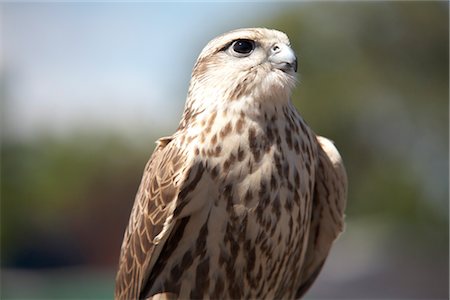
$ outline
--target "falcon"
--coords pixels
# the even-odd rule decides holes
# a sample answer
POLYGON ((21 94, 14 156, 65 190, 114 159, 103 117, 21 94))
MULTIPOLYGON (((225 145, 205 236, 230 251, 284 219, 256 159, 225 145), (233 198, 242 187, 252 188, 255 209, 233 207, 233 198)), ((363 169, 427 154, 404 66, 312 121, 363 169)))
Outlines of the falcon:
POLYGON ((172 136, 160 138, 144 172, 123 241, 116 280, 115 299, 257 298, 261 299, 300 298, 318 276, 334 241, 343 229, 347 187, 346 173, 339 153, 330 140, 315 135, 296 110, 290 99, 296 82, 297 60, 287 36, 280 31, 262 28, 237 29, 221 35, 210 41, 202 51, 193 69, 184 112, 176 132, 172 136))

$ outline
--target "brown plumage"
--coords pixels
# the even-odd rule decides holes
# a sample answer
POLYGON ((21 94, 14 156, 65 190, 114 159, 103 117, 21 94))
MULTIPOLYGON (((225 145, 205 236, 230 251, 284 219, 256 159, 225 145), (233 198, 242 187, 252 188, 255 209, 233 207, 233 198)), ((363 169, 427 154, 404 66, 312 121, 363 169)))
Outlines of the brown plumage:
POLYGON ((326 259, 332 243, 343 229, 347 182, 345 171, 338 152, 329 140, 315 135, 300 116, 290 101, 291 90, 294 86, 297 62, 286 35, 279 31, 260 28, 233 30, 214 39, 203 49, 194 67, 184 114, 177 130, 172 136, 160 139, 146 167, 130 218, 122 246, 115 292, 115 299, 180 298, 287 298, 301 297, 314 281, 326 259))

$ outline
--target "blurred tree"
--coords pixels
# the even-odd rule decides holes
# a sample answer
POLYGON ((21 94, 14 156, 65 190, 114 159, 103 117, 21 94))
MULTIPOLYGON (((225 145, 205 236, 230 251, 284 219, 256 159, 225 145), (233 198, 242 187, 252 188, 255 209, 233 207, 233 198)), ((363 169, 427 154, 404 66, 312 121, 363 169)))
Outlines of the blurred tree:
POLYGON ((87 264, 109 266, 116 263, 121 240, 127 219, 140 178, 144 162, 150 154, 151 146, 145 148, 115 137, 102 137, 77 135, 63 140, 47 137, 42 137, 26 142, 13 142, 3 141, 1 157, 2 163, 2 187, 1 191, 2 205, 1 243, 6 246, 2 250, 2 265, 20 267, 47 267, 56 265, 87 264))
MULTIPOLYGON (((267 24, 287 32, 295 49, 299 53, 300 85, 293 97, 297 107, 316 131, 335 140, 344 157, 350 178, 350 190, 348 213, 350 219, 374 215, 380 215, 395 221, 415 226, 415 230, 429 230, 422 222, 432 223, 443 232, 447 232, 448 207, 447 198, 448 186, 448 51, 448 4, 440 2, 420 2, 410 3, 392 2, 370 3, 349 3, 302 3, 283 13, 267 24)), ((440 234, 436 237, 445 245, 448 235, 440 234)))

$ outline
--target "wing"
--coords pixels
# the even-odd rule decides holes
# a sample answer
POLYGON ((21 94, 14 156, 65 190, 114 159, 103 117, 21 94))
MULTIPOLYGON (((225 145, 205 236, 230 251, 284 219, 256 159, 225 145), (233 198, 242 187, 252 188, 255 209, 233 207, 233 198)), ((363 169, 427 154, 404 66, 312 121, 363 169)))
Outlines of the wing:
POLYGON ((319 162, 316 177, 316 182, 313 199, 312 217, 307 251, 305 257, 305 262, 301 284, 296 296, 299 298, 306 292, 315 280, 319 273, 325 261, 333 242, 343 230, 344 224, 344 211, 346 203, 347 193, 347 175, 341 157, 339 153, 331 141, 323 137, 317 137, 319 144, 319 162))
POLYGON ((119 268, 116 278, 115 299, 139 299, 164 244, 177 222, 174 215, 180 213, 187 201, 187 195, 195 186, 202 174, 203 170, 202 166, 186 159, 182 151, 171 143, 172 138, 163 138, 158 141, 157 146, 146 166, 131 214, 128 227, 123 240, 119 262, 119 268))

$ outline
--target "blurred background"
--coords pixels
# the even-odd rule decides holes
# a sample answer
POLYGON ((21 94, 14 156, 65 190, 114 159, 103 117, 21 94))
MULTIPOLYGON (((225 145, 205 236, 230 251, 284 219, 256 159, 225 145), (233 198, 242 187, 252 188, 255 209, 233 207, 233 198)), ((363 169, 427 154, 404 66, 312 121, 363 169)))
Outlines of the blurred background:
POLYGON ((122 238, 142 172, 158 137, 174 133, 182 113, 192 67, 202 48, 216 35, 235 28, 262 26, 282 30, 288 34, 299 58, 299 84, 293 96, 296 107, 316 132, 334 140, 345 161, 350 181, 346 230, 336 244, 318 280, 305 298, 314 299, 448 299, 449 234, 448 175, 449 2, 386 2, 187 3, 0 3, 1 103, 1 299, 112 299, 115 272, 122 238))

